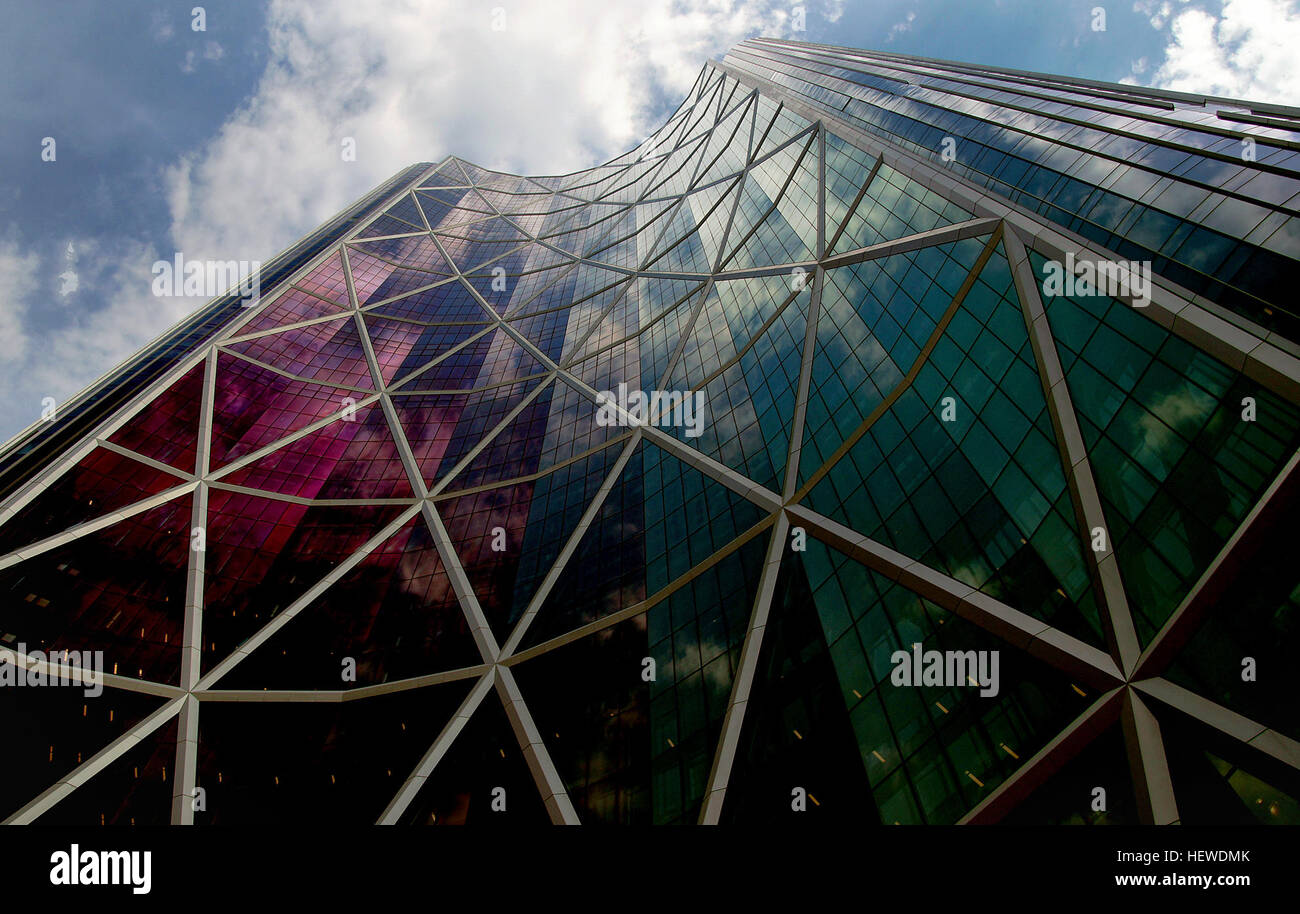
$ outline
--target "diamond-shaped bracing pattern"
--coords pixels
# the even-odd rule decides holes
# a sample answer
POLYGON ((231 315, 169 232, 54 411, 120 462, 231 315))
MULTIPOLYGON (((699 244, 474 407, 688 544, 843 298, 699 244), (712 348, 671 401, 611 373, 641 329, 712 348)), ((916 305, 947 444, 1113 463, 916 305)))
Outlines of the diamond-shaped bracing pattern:
POLYGON ((127 405, 80 450, 0 508, 0 647, 105 651, 108 704, 0 690, 21 756, 0 810, 13 821, 129 823, 337 820, 444 823, 773 821, 793 816, 875 822, 1048 821, 1295 820, 1297 723, 1280 672, 1294 637, 1295 570, 1280 536, 1294 498, 1300 412, 1291 391, 1115 298, 1051 295, 1033 232, 962 197, 934 168, 780 93, 709 65, 680 109, 645 144, 604 166, 562 177, 519 178, 450 158, 392 196, 385 207, 127 405), (1002 688, 987 699, 959 684, 893 688, 892 657, 913 646, 1001 654, 1002 688), (1078 791, 1101 778, 1115 802, 1100 816, 1078 791), (1239 654, 1260 660, 1259 689, 1242 685, 1239 654), (627 398, 668 393, 638 419, 627 398), (1270 726, 1273 750, 1236 740, 1270 726), (805 791, 807 813, 792 810, 791 787, 805 791))

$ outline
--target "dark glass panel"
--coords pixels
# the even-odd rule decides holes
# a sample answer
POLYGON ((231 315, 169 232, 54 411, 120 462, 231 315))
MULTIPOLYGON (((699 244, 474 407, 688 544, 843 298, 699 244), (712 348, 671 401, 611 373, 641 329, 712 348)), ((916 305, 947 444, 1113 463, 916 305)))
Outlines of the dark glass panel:
POLYGON ((104 516, 172 487, 183 484, 184 480, 104 448, 96 448, 45 488, 0 528, 0 555, 6 554, 87 521, 104 516))
POLYGON ((483 661, 423 516, 416 516, 304 608, 214 684, 217 689, 345 690, 473 666, 483 661))
POLYGON ((170 823, 176 756, 177 722, 173 719, 163 724, 103 770, 36 820, 39 825, 77 826, 110 825, 166 825, 170 823))
POLYGON ((759 576, 767 538, 760 535, 734 551, 647 612, 513 667, 523 693, 583 824, 691 824, 698 818, 759 576))
POLYGON ((1123 734, 1117 723, 1095 738, 1012 810, 1001 823, 1013 825, 1140 825, 1123 734), (1105 795, 1095 793, 1100 788, 1105 795))
POLYGON ((206 809, 195 813, 195 824, 369 825, 376 822, 468 692, 468 683, 451 683, 348 702, 202 702, 199 718, 198 784, 205 792, 206 809))
POLYGON ((201 362, 151 402, 144 406, 121 428, 108 439, 113 443, 189 473, 194 473, 205 364, 201 362))
MULTIPOLYGON (((135 724, 163 705, 163 698, 115 689, 106 689, 97 697, 89 697, 79 686, 35 687, 0 687, 0 717, 5 727, 5 776, 0 779, 0 819, 10 816, 124 734, 135 724)), ((37 821, 45 822, 49 814, 37 821)))
POLYGON ((187 570, 190 558, 192 510, 190 495, 185 495, 0 571, 0 629, 5 644, 25 643, 29 650, 103 650, 106 672, 172 683, 179 681, 187 570))
POLYGON ((430 775, 402 818, 402 824, 516 827, 545 825, 551 821, 535 782, 495 691, 490 690, 430 775), (494 799, 504 796, 504 810, 493 808, 494 799))
POLYGON ((210 492, 204 584, 203 669, 211 668, 306 592, 398 515, 402 506, 379 507, 306 505, 214 489, 210 492))
POLYGON ((221 351, 218 355, 210 462, 213 470, 284 438, 327 416, 340 413, 367 395, 360 391, 299 381, 221 351))

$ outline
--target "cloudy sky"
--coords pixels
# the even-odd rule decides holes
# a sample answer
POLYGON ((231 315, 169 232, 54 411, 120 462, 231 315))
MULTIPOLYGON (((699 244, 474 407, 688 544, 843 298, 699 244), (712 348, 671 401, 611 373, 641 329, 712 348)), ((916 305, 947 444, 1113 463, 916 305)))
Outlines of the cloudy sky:
POLYGON ((265 260, 403 167, 452 154, 517 173, 554 174, 588 167, 633 147, 675 108, 704 62, 745 38, 760 34, 1297 104, 1296 48, 1300 48, 1300 0, 801 0, 269 0, 212 0, 202 6, 204 30, 195 31, 195 1, 61 0, 54 16, 46 4, 12 4, 0 43, 0 413, 0 441, 39 418, 43 398, 66 399, 203 303, 197 299, 153 296, 151 266, 158 259, 265 260), (1092 30, 1093 8, 1106 8, 1106 31, 1092 30), (794 32, 791 12, 805 8, 805 31, 794 32), (355 141, 355 162, 339 154, 346 138, 355 141))

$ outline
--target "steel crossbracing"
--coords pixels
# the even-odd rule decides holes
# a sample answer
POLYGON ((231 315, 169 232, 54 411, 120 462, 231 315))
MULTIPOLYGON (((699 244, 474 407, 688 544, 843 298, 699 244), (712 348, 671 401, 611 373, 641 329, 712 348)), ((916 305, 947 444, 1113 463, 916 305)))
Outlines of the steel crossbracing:
MULTIPOLYGON (((1094 703, 964 817, 963 822, 996 822, 1106 728, 1120 722, 1144 822, 1174 824, 1180 817, 1154 707, 1163 706, 1189 715, 1272 762, 1300 770, 1300 743, 1165 679, 1164 672, 1240 567, 1239 556, 1264 536, 1296 484, 1296 453, 1150 643, 1143 649, 1115 554, 1086 547, 1088 531, 1109 526, 1027 249, 1051 258, 1120 259, 1114 254, 879 137, 866 134, 778 86, 725 63, 709 63, 682 109, 647 144, 597 169, 547 181, 462 167, 451 157, 425 171, 350 234, 297 271, 282 287, 169 370, 0 505, 1 526, 97 447, 117 451, 176 478, 166 490, 0 557, 0 571, 178 498, 192 497, 192 528, 207 528, 210 493, 247 490, 227 480, 237 471, 340 420, 337 411, 215 469, 210 458, 219 355, 254 362, 230 344, 324 322, 350 319, 362 343, 373 390, 357 391, 356 406, 379 406, 415 496, 389 499, 307 499, 256 489, 257 496, 315 504, 400 506, 401 512, 224 659, 203 672, 205 552, 190 550, 180 684, 108 673, 107 687, 162 697, 163 705, 10 816, 8 823, 32 823, 172 719, 179 722, 171 821, 190 825, 198 779, 199 721, 210 702, 348 702, 455 681, 473 681, 469 694, 383 810, 379 823, 397 823, 481 706, 499 701, 553 823, 576 824, 580 819, 512 670, 516 665, 638 616, 756 538, 766 543, 766 553, 699 816, 700 823, 718 823, 722 814, 791 529, 795 528, 998 638, 1006 650, 1024 652, 1096 690, 1094 703), (598 393, 576 370, 577 363, 626 342, 627 337, 588 352, 587 344, 633 286, 626 282, 558 359, 549 355, 511 320, 583 262, 630 277, 678 279, 692 283, 689 314, 659 380, 666 386, 717 281, 806 272, 809 297, 787 457, 778 490, 758 483, 653 424, 636 424, 600 446, 620 454, 508 634, 497 639, 440 514, 442 496, 477 491, 455 488, 459 476, 548 385, 566 384, 596 404, 598 393), (1009 262, 1059 452, 1105 636, 1105 648, 1095 647, 810 508, 803 500, 916 378, 991 254, 1000 244, 1009 262), (394 393, 429 367, 386 381, 365 316, 385 302, 361 304, 354 284, 353 244, 395 205, 413 200, 425 223, 408 234, 430 238, 452 271, 413 291, 457 285, 481 305, 483 328, 430 361, 436 366, 495 329, 543 366, 536 386, 485 433, 446 476, 427 482, 400 419, 394 393), (344 691, 223 690, 223 679, 407 523, 416 518, 428 528, 480 656, 473 665, 344 691), (525 647, 526 635, 633 454, 644 443, 651 443, 761 509, 764 518, 662 590, 571 631, 525 647), (826 271, 967 239, 980 239, 984 250, 904 379, 824 463, 801 481, 799 469, 826 271), (787 186, 804 154, 818 156, 817 246, 813 259, 727 269, 727 254, 744 242, 732 235, 746 177, 758 164, 798 149, 787 186), (666 207, 647 229, 659 237, 636 267, 615 265, 559 245, 495 202, 502 194, 528 193, 537 200, 536 212, 585 211, 595 201, 620 194, 619 177, 636 173, 640 192, 617 209, 662 199, 666 207), (974 214, 970 220, 844 252, 831 253, 880 166, 886 165, 974 214), (108 440, 168 388, 202 365, 202 402, 194 468, 189 473, 108 440), (708 273, 653 268, 675 239, 666 236, 690 192, 715 186, 739 191, 718 204, 731 207, 708 273), (296 283, 341 254, 350 310, 249 334, 243 330, 296 283), (468 278, 524 247, 547 249, 566 267, 551 282, 501 314, 468 278), (876 159, 840 226, 826 226, 825 142, 828 131, 876 159), (479 190, 491 210, 472 222, 429 221, 418 193, 436 175, 463 183, 435 186, 479 190), (461 269, 447 236, 488 219, 515 229, 519 247, 461 269), (708 144, 738 110, 740 125, 723 149, 739 144, 744 159, 738 170, 700 185, 714 162, 673 153, 708 144), (760 95, 807 119, 811 127, 767 149, 756 109, 760 95), (659 169, 682 161, 690 172, 659 176, 659 169), (654 196, 671 179, 670 194, 654 196)), ((1157 276, 1145 316, 1291 403, 1300 403, 1300 362, 1263 329, 1228 323, 1190 293, 1157 276)), ((76 677, 80 671, 46 659, 42 668, 76 677)), ((259 366, 296 379, 289 364, 259 366)), ((535 478, 581 458, 582 453, 527 478, 535 478)))

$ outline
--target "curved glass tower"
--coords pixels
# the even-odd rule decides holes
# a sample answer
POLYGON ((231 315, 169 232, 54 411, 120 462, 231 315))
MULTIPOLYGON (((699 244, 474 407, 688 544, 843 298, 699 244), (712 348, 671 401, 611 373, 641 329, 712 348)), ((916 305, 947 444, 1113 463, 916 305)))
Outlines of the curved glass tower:
POLYGON ((558 178, 503 175, 455 158, 408 169, 266 266, 256 307, 222 297, 0 452, 0 718, 6 729, 0 817, 15 823, 815 823, 1300 823, 1300 723, 1288 670, 1299 640, 1294 515, 1300 423, 1300 324, 1291 286, 1300 275, 1300 110, 896 55, 756 39, 705 66, 679 110, 644 144, 604 165, 558 178))

